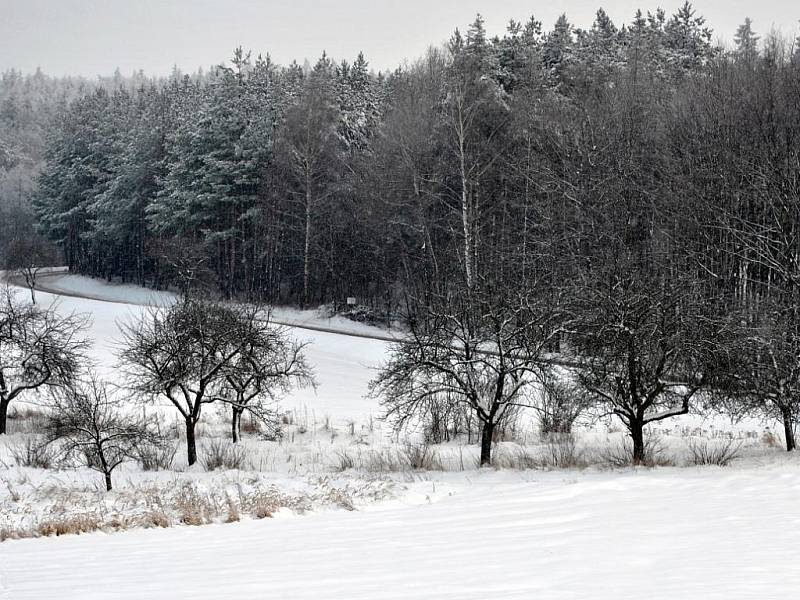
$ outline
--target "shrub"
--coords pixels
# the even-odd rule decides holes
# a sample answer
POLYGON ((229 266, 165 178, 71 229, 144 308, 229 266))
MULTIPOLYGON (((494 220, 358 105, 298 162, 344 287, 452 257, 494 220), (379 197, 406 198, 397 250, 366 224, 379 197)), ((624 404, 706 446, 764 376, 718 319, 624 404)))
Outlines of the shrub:
POLYGON ((542 464, 539 456, 526 447, 517 445, 509 447, 503 447, 496 452, 492 462, 492 466, 497 469, 507 469, 526 470, 539 468, 542 464))
POLYGON ((582 467, 586 465, 582 452, 578 449, 575 437, 572 433, 551 433, 545 436, 545 447, 542 460, 544 466, 556 468, 569 468, 582 467))
MULTIPOLYGON (((633 465, 633 453, 632 442, 630 438, 626 438, 621 442, 610 446, 603 451, 601 459, 603 463, 611 467, 618 468, 627 467, 633 465)), ((662 441, 658 437, 650 435, 646 437, 644 441, 644 466, 650 467, 661 466, 674 466, 674 460, 666 454, 666 449, 662 441)))
POLYGON ((41 431, 44 423, 46 419, 46 415, 38 409, 29 407, 12 407, 8 414, 7 431, 8 434, 22 433, 32 433, 41 431))
POLYGON ((346 450, 336 450, 335 454, 338 461, 334 465, 334 469, 340 472, 355 468, 356 462, 353 456, 346 450))
POLYGON ((135 452, 137 460, 144 471, 151 471, 168 470, 172 468, 173 463, 177 450, 177 444, 166 440, 160 440, 162 441, 145 443, 138 445, 135 452))
POLYGON ((565 380, 556 373, 547 373, 543 379, 540 402, 538 407, 540 432, 544 435, 553 433, 558 434, 570 433, 575 422, 579 417, 589 406, 589 397, 581 388, 571 381, 565 380))
POLYGON ((435 470, 442 471, 443 467, 436 451, 427 444, 420 444, 406 443, 402 451, 402 455, 411 470, 435 470))
POLYGON ((22 441, 10 447, 11 456, 18 466, 45 469, 52 469, 56 463, 56 454, 55 449, 39 436, 28 435, 24 437, 22 441))
POLYGON ((710 442, 704 439, 699 440, 693 439, 687 442, 688 447, 692 464, 697 465, 706 465, 727 466, 732 461, 739 457, 742 444, 732 439, 728 439, 716 442, 710 442))
POLYGON ((246 459, 246 454, 242 446, 226 441, 216 439, 208 443, 204 449, 204 454, 201 460, 204 467, 207 471, 211 471, 219 469, 240 469, 244 466, 246 459))

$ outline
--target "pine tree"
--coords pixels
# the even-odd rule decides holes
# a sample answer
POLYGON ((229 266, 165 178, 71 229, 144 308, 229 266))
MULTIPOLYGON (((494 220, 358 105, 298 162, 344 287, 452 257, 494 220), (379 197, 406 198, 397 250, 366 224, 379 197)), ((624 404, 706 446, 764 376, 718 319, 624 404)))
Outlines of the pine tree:
POLYGON ((743 24, 738 27, 734 39, 735 45, 734 54, 737 58, 747 60, 751 59, 757 56, 758 52, 758 43, 760 38, 755 33, 752 28, 752 21, 748 16, 743 24))
POLYGON ((544 66, 548 72, 552 87, 558 88, 563 85, 570 59, 573 45, 573 28, 567 19, 566 15, 562 14, 557 20, 552 31, 548 33, 544 42, 542 54, 544 66))
POLYGON ((101 89, 76 101, 67 110, 53 134, 41 172, 39 188, 34 203, 43 232, 63 248, 68 265, 76 270, 96 274, 103 274, 104 250, 92 244, 92 209, 97 196, 108 184, 115 137, 112 133, 111 102, 108 93, 101 89))
POLYGON ((113 255, 110 259, 113 271, 124 279, 143 284, 151 269, 146 252, 149 235, 146 219, 146 207, 154 201, 160 189, 159 181, 163 176, 164 139, 168 128, 167 120, 169 113, 164 94, 154 87, 140 88, 128 109, 129 114, 125 117, 125 126, 108 185, 96 199, 93 209, 93 237, 110 249, 113 255))
POLYGON ((159 232, 191 237, 196 242, 202 242, 213 259, 220 285, 228 296, 236 293, 243 265, 242 246, 243 241, 242 222, 254 207, 264 174, 264 166, 271 150, 271 126, 273 115, 268 111, 261 111, 250 82, 251 57, 237 48, 233 58, 232 67, 220 66, 208 86, 198 92, 197 104, 181 116, 180 125, 168 144, 167 155, 168 170, 159 199, 148 210, 153 227, 159 232))
POLYGON ((711 45, 712 32, 710 28, 705 27, 705 18, 701 16, 696 16, 696 11, 687 0, 682 7, 671 18, 666 24, 664 29, 665 37, 665 45, 668 51, 671 64, 678 72, 698 69, 706 64, 714 54, 714 50, 711 45))
POLYGON ((376 84, 368 70, 368 64, 362 52, 351 66, 343 62, 337 73, 339 110, 341 118, 339 128, 339 135, 343 142, 345 149, 351 152, 357 152, 365 150, 371 136, 375 132, 380 116, 380 103, 376 84))
POLYGON ((619 69, 623 63, 623 54, 622 35, 604 10, 599 9, 592 27, 589 31, 579 33, 576 52, 576 59, 584 73, 584 79, 599 85, 603 85, 613 72, 619 69))
POLYGON ((499 82, 505 92, 512 93, 518 85, 524 84, 530 86, 540 83, 541 75, 541 54, 542 32, 541 22, 531 17, 523 28, 522 24, 513 20, 509 22, 506 35, 496 42, 499 82))

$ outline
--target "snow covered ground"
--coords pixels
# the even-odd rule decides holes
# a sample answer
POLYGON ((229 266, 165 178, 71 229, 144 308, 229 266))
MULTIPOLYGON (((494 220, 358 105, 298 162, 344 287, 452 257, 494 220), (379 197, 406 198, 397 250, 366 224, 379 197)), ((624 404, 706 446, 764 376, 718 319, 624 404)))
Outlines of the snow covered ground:
MULTIPOLYGON (((379 401, 366 395, 367 385, 389 348, 385 341, 297 328, 291 334, 310 343, 307 357, 316 370, 318 389, 295 390, 281 404, 292 416, 283 441, 245 440, 249 461, 239 470, 207 473, 199 469, 142 473, 134 464, 120 467, 112 494, 100 491, 98 474, 83 469, 58 472, 14 466, 8 448, 28 434, 7 435, 0 446, 0 528, 42 523, 43 517, 82 514, 103 524, 103 532, 0 542, 0 600, 95 598, 365 598, 547 598, 682 598, 785 598, 800 593, 800 517, 796 507, 800 490, 800 459, 781 452, 762 423, 735 423, 690 416, 671 422, 658 431, 675 464, 685 464, 687 439, 698 436, 718 440, 734 435, 743 444, 742 457, 730 466, 613 470, 597 466, 581 470, 477 470, 475 446, 436 446, 437 471, 414 471, 398 457, 405 451, 374 418, 380 414, 379 401), (203 513, 202 528, 183 525, 192 513, 203 513), (264 510, 251 504, 265 501, 273 518, 253 519, 264 510), (230 519, 230 501, 241 509, 241 520, 230 519), (176 527, 159 529, 161 518, 176 527), (153 528, 141 529, 147 518, 153 528)), ((41 303, 58 302, 59 310, 87 313, 92 316, 93 357, 106 377, 115 378, 115 348, 119 321, 134 317, 149 300, 142 291, 68 277, 62 280, 72 291, 111 301, 39 294, 41 303)), ((625 438, 619 428, 601 426, 579 434, 579 450, 591 458, 625 438)), ((497 448, 498 463, 526 464, 528 453, 549 450, 532 442, 530 447, 506 443, 497 448)), ((208 412, 201 439, 225 432, 224 416, 208 412)))
MULTIPOLYGON (((43 274, 38 281, 38 287, 54 294, 68 295, 109 302, 125 304, 162 306, 174 301, 177 297, 170 292, 152 290, 134 285, 111 283, 88 277, 66 273, 57 272, 52 274, 43 274)), ((348 319, 337 315, 331 316, 318 309, 302 310, 289 307, 273 307, 272 312, 273 319, 283 324, 306 328, 327 330, 342 333, 392 339, 392 333, 384 329, 348 319)))
POLYGON ((724 470, 715 468, 595 473, 490 472, 475 474, 440 474, 411 482, 406 500, 375 504, 373 509, 356 512, 332 511, 296 518, 278 518, 219 525, 15 541, 0 543, 0 598, 17 600, 64 599, 217 599, 221 598, 340 599, 532 599, 765 599, 794 597, 800 590, 797 498, 800 493, 800 464, 788 459, 785 463, 724 470))
MULTIPOLYGON (((378 415, 379 409, 377 401, 366 398, 368 383, 374 376, 374 370, 384 359, 388 346, 386 341, 298 328, 292 328, 289 333, 300 342, 308 342, 307 355, 310 363, 314 368, 318 385, 316 390, 309 388, 295 390, 281 405, 286 409, 295 411, 311 422, 329 419, 338 423, 353 420, 362 422, 378 415)), ((129 297, 136 302, 122 303, 112 299, 126 297, 122 291, 133 286, 106 286, 93 280, 87 280, 93 282, 86 292, 93 296, 99 290, 113 301, 103 301, 73 296, 58 296, 42 292, 37 293, 38 302, 45 304, 56 304, 61 312, 87 314, 93 322, 87 335, 95 342, 91 354, 100 372, 111 378, 115 376, 116 354, 120 337, 119 324, 139 317, 144 309, 138 304, 152 301, 163 302, 169 296, 146 295, 139 289, 129 297)), ((83 289, 75 283, 87 278, 65 276, 64 280, 77 290, 83 289)), ((347 321, 348 325, 375 330, 367 326, 347 321)), ((306 321, 313 321, 309 315, 306 321)))

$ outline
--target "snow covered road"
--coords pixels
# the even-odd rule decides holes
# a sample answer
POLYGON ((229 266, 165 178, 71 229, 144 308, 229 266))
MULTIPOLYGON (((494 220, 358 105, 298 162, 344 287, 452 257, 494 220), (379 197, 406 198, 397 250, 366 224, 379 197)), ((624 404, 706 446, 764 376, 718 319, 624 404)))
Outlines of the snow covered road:
POLYGON ((14 541, 0 543, 0 597, 7 600, 76 599, 215 599, 228 598, 313 599, 531 599, 757 599, 788 598, 800 593, 800 509, 800 464, 790 461, 781 466, 735 469, 677 469, 597 473, 521 473, 439 474, 440 482, 424 481, 411 486, 418 492, 429 488, 433 502, 420 504, 388 505, 356 513, 337 512, 218 525, 14 541))

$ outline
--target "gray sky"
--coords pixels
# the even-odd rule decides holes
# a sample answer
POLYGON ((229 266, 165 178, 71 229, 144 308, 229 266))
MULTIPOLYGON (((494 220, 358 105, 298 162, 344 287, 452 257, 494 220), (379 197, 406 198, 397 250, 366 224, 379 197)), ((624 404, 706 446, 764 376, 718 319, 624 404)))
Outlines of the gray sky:
MULTIPOLYGON (((351 59, 362 49, 375 70, 394 69, 403 59, 419 57, 428 45, 444 42, 456 26, 464 29, 478 11, 484 16, 489 34, 502 33, 509 18, 525 21, 533 12, 549 28, 561 12, 566 12, 572 23, 588 28, 598 7, 602 5, 618 25, 630 21, 637 7, 654 10, 657 0, 648 6, 644 0, 575 0, 539 2, 527 0, 79 0, 0 0, 0 71, 13 67, 30 73, 38 66, 51 75, 75 74, 89 76, 112 73, 117 66, 125 75, 142 67, 148 74, 167 75, 174 64, 187 72, 226 60, 238 44, 257 52, 269 52, 278 63, 286 64, 293 59, 314 61, 324 49, 336 59, 351 59)), ((737 25, 749 15, 758 33, 766 33, 774 26, 791 35, 797 34, 800 11, 799 0, 697 0, 694 4, 723 41, 731 41, 737 25)), ((671 14, 683 0, 662 0, 660 4, 671 14)))

